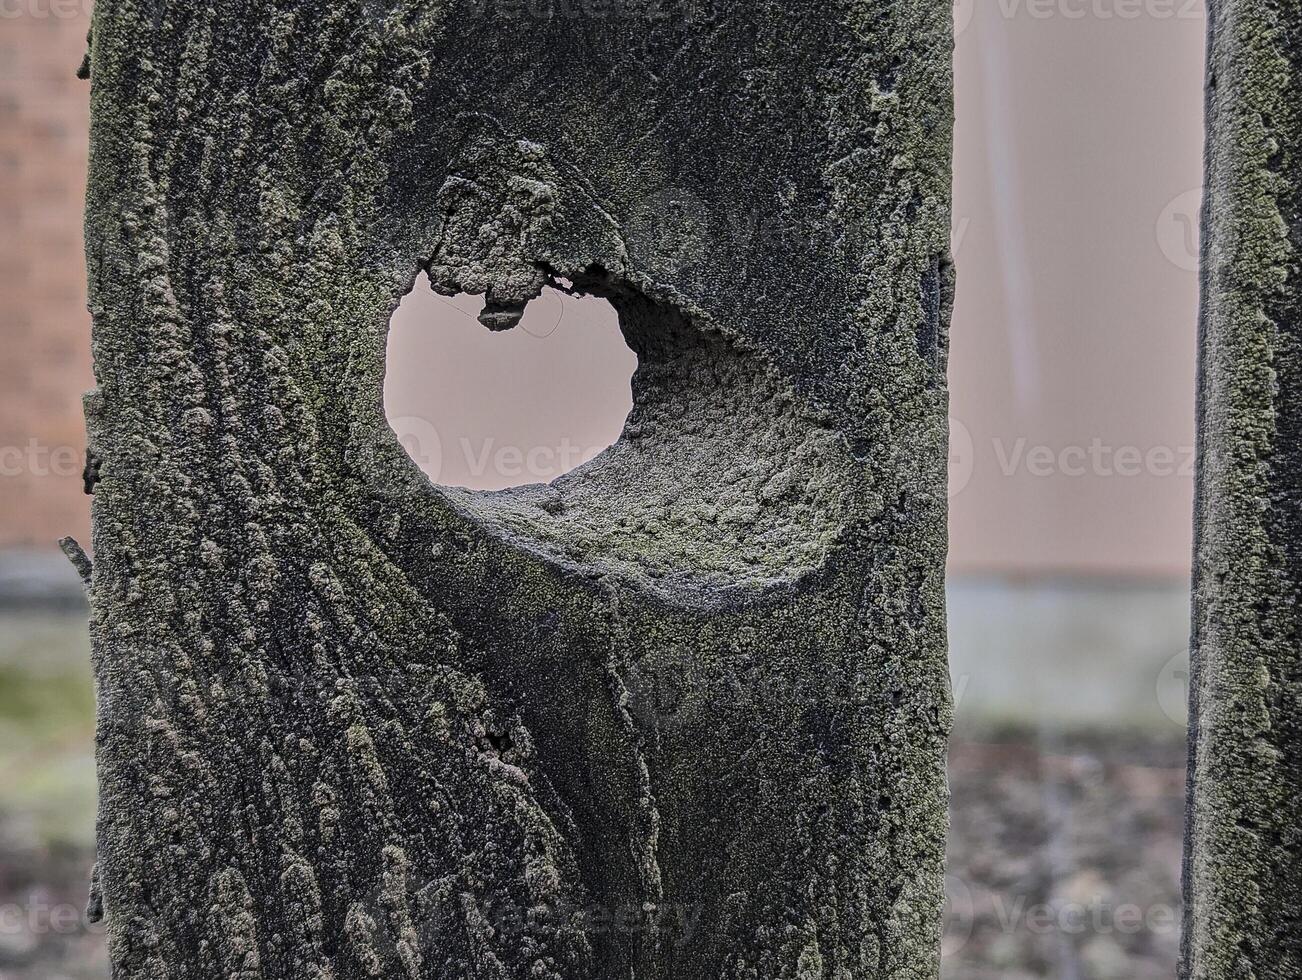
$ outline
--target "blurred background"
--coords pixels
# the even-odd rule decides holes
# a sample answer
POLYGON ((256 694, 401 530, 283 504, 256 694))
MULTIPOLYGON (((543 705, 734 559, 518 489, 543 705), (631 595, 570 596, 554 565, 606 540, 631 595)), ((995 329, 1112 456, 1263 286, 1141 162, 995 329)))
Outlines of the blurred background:
MULTIPOLYGON (((952 980, 1142 980, 1173 975, 1178 943, 1191 503, 1204 20, 1202 0, 959 0, 956 76, 958 117, 953 245, 961 279, 952 334, 950 627, 958 721, 951 762, 953 806, 945 975, 952 980)), ((92 385, 81 239, 89 87, 74 77, 84 51, 90 0, 0 0, 0 429, 0 980, 108 977, 101 932, 82 915, 94 845, 93 703, 81 586, 54 544, 65 533, 89 545, 80 394, 92 385)), ((494 336, 474 323, 474 298, 436 298, 422 279, 392 321, 386 402, 392 424, 419 463, 440 482, 489 489, 553 478, 617 439, 629 402, 628 379, 635 365, 604 302, 548 294, 530 306, 523 328, 494 336)))

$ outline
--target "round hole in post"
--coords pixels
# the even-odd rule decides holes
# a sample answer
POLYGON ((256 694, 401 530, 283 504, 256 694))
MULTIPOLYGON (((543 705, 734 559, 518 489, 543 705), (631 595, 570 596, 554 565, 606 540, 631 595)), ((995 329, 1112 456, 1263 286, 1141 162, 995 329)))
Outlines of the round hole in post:
POLYGON ((424 272, 391 319, 386 348, 385 415, 407 452, 434 483, 483 492, 548 483, 594 458, 618 439, 632 406, 630 380, 638 360, 622 339, 614 309, 604 298, 567 295, 550 287, 528 305, 517 325, 500 324, 481 296, 466 294, 450 297, 434 293, 424 272))
POLYGON ((385 389, 387 418, 405 450, 437 485, 436 493, 489 533, 563 566, 638 582, 673 601, 693 606, 725 601, 727 596, 789 583, 819 567, 847 518, 854 467, 843 440, 756 355, 699 317, 593 266, 568 278, 552 276, 552 287, 524 306, 480 294, 436 295, 422 275, 391 320, 385 389))

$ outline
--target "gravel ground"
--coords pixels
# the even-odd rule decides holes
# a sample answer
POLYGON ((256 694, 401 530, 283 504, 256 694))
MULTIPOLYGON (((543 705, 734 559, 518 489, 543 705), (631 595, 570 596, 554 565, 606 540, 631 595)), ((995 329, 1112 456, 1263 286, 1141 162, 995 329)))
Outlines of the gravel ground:
MULTIPOLYGON (((943 980, 1168 980, 1175 975, 1179 936, 1179 887, 1184 788, 1184 749, 1177 713, 1184 699, 1180 659, 1161 652, 1181 647, 1188 599, 1176 586, 1130 610, 1114 590, 1032 593, 1012 600, 994 586, 953 592, 952 605, 967 643, 954 645, 954 670, 961 680, 960 732, 951 752, 952 822, 943 980), (978 720, 999 717, 1016 726, 1038 718, 1107 733, 1067 735, 1047 728, 995 730, 978 720), (1008 641, 1010 620, 1023 646, 1012 649, 1008 641), (1045 649, 1060 651, 1051 662, 1042 656, 1045 649)), ((12 581, 33 585, 30 559, 6 578, 6 555, 0 552, 0 597, 17 595, 18 604, 0 602, 0 980, 108 980, 102 927, 85 920, 94 815, 93 704, 84 608, 65 562, 51 559, 40 609, 12 581)))
MULTIPOLYGON (((1179 871, 1183 789, 1182 746, 1145 744, 1116 737, 1058 738, 1050 748, 1027 738, 1007 735, 994 740, 957 743, 952 754, 953 817, 949 885, 951 906, 945 944, 945 980, 1153 980, 1174 976, 1178 944, 1179 871)), ((0 811, 0 979, 5 980, 78 980, 108 977, 101 927, 88 925, 83 914, 91 856, 89 844, 57 839, 41 842, 32 834, 33 824, 21 814, 0 811)))
POLYGON ((84 912, 91 855, 91 848, 50 845, 35 847, 8 834, 7 819, 5 828, 0 829, 0 979, 15 980, 108 980, 109 969, 101 926, 88 924, 84 912))
POLYGON ((945 942, 945 980, 1144 980, 1174 977, 1178 958, 1185 746, 1178 742, 1155 743, 1115 734, 1107 736, 1014 737, 956 743, 951 754, 952 816, 948 886, 950 909, 945 942))

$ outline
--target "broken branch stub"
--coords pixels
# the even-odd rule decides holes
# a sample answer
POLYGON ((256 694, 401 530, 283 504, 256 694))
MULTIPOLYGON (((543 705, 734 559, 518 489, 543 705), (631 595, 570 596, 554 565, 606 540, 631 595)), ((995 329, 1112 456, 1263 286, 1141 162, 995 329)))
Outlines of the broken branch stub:
POLYGON ((930 0, 728 5, 674 12, 625 3, 579 14, 488 2, 156 4, 102 0, 94 10, 93 143, 88 232, 98 389, 86 406, 97 481, 92 629, 99 689, 100 880, 116 977, 421 977, 637 980, 936 977, 946 805, 943 753, 950 718, 943 617, 951 48, 950 6, 930 0), (549 281, 608 298, 638 359, 632 414, 616 446, 554 483, 486 495, 431 486, 386 427, 382 399, 386 322, 421 266, 438 292, 484 294, 486 326, 506 329, 549 281))

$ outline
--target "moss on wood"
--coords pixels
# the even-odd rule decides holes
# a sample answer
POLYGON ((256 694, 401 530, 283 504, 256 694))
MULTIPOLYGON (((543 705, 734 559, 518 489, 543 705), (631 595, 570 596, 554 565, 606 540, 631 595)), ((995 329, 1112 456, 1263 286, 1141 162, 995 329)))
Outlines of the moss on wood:
POLYGON ((639 980, 935 978, 938 972, 949 694, 944 649, 946 330, 949 313, 950 7, 941 0, 590 5, 416 0, 195 3, 99 0, 91 50, 93 134, 87 229, 97 386, 85 406, 96 460, 92 635, 99 691, 100 879, 116 977, 420 977, 639 980), (386 322, 421 268, 441 293, 484 293, 486 326, 505 330, 550 281, 609 297, 640 360, 632 417, 616 447, 551 487, 472 495, 429 485, 384 422, 382 398, 386 322))
POLYGON ((1187 834, 1184 976, 1193 980, 1288 980, 1302 975, 1302 587, 1302 283, 1298 279, 1302 240, 1302 5, 1292 0, 1220 0, 1209 5, 1208 131, 1199 406, 1201 451, 1197 494, 1189 816, 1187 834))

